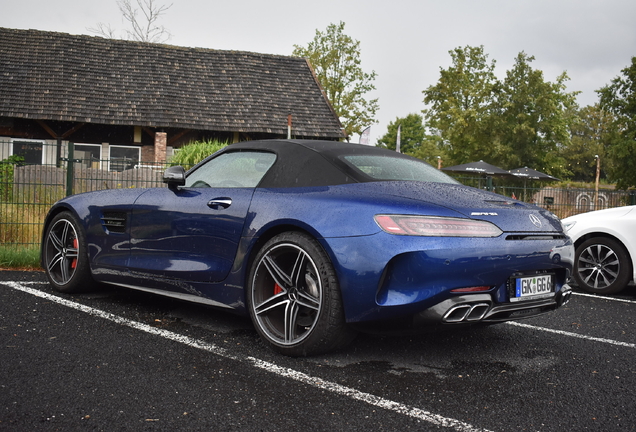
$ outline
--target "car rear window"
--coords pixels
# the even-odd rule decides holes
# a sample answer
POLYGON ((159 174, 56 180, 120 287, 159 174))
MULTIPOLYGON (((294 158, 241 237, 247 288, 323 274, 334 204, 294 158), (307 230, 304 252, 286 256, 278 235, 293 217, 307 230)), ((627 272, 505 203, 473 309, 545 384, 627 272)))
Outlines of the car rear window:
POLYGON ((458 183, 457 181, 423 161, 394 157, 389 157, 382 155, 346 155, 341 158, 349 165, 375 180, 416 181, 443 183, 458 183))

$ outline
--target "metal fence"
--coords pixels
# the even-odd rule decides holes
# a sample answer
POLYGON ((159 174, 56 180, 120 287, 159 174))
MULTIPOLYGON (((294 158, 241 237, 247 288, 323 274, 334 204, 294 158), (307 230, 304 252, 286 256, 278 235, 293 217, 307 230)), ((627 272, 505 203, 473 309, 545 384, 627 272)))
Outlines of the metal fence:
MULTIPOLYGON (((164 187, 162 180, 163 170, 169 165, 133 160, 101 160, 93 158, 74 158, 72 144, 66 145, 62 155, 54 159, 54 163, 47 163, 47 156, 59 151, 55 144, 37 143, 42 148, 38 150, 42 157, 42 163, 32 163, 16 162, 15 156, 25 159, 18 153, 0 160, 0 243, 4 246, 18 246, 35 247, 39 245, 43 221, 50 206, 63 197, 74 194, 105 189, 164 187)), ((0 146, 7 145, 12 143, 0 141, 0 146)))
MULTIPOLYGON (((59 199, 72 194, 105 189, 163 187, 162 174, 167 165, 133 160, 117 159, 100 160, 93 157, 76 159, 72 144, 65 145, 63 151, 53 144, 38 143, 42 148, 29 155, 30 163, 16 163, 12 157, 20 153, 7 151, 7 142, 0 141, 1 156, 0 163, 0 245, 38 247, 40 240, 43 220, 50 206, 59 199), (41 153, 41 164, 37 159, 41 153)), ((603 189, 598 192, 588 189, 561 189, 533 184, 529 186, 494 182, 493 191, 502 195, 537 204, 555 213, 561 218, 591 210, 636 204, 635 191, 628 192, 603 189)), ((462 183, 484 189, 491 187, 491 183, 479 178, 458 178, 462 183)))
POLYGON ((597 190, 585 188, 557 188, 545 183, 536 181, 524 184, 521 180, 500 179, 493 182, 483 178, 467 177, 455 177, 463 184, 492 191, 501 195, 537 205, 549 210, 562 218, 585 212, 629 205, 636 205, 636 191, 632 190, 626 191, 619 191, 606 187, 602 187, 597 190))

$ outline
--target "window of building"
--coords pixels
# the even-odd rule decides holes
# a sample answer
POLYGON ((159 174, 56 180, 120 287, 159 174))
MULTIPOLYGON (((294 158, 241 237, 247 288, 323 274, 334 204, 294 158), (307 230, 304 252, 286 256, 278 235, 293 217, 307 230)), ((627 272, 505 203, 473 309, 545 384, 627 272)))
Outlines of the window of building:
POLYGON ((29 140, 12 140, 12 155, 23 156, 25 164, 34 165, 43 165, 44 150, 43 152, 44 143, 43 141, 29 140))
POLYGON ((77 144, 77 142, 74 146, 74 159, 80 160, 81 166, 85 168, 92 168, 101 169, 101 158, 102 146, 98 144, 77 144))
POLYGON ((132 169, 139 164, 140 159, 141 147, 128 146, 114 145, 110 145, 109 170, 112 171, 116 171, 120 172, 125 170, 132 169))

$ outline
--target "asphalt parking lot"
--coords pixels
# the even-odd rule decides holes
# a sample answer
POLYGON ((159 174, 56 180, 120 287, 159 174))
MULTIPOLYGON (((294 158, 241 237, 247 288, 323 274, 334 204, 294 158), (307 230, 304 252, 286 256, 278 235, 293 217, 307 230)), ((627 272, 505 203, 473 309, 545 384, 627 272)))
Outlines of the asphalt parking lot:
POLYGON ((249 320, 205 307, 124 289, 104 289, 81 295, 56 294, 45 281, 43 273, 2 271, 0 275, 0 334, 2 339, 0 385, 0 430, 15 431, 50 430, 131 430, 168 431, 181 430, 254 431, 321 430, 592 431, 636 430, 636 369, 634 358, 636 351, 636 287, 630 287, 618 297, 606 298, 575 293, 571 302, 559 311, 515 324, 503 324, 476 329, 414 336, 384 337, 361 334, 346 351, 310 358, 292 359, 274 353, 261 343, 249 320))

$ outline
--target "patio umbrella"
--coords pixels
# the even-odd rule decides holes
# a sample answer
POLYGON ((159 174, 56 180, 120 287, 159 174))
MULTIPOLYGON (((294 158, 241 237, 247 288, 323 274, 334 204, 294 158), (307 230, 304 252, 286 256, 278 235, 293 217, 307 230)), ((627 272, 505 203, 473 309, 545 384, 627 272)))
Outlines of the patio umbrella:
POLYGON ((492 176, 511 176, 511 173, 498 167, 480 160, 479 162, 474 162, 442 168, 442 170, 456 173, 475 174, 486 176, 487 182, 487 190, 493 190, 492 183, 492 176))
POLYGON ((510 173, 516 176, 525 180, 555 181, 561 180, 548 174, 526 167, 522 168, 518 168, 510 171, 510 173))
POLYGON ((510 171, 510 173, 523 180, 524 184, 524 201, 526 198, 526 189, 528 180, 549 181, 557 181, 561 180, 548 174, 526 167, 518 168, 510 171))
POLYGON ((490 176, 496 175, 503 176, 507 176, 511 175, 511 173, 498 167, 485 162, 481 160, 478 162, 472 162, 464 164, 443 168, 441 170, 459 173, 463 173, 480 174, 490 176))

